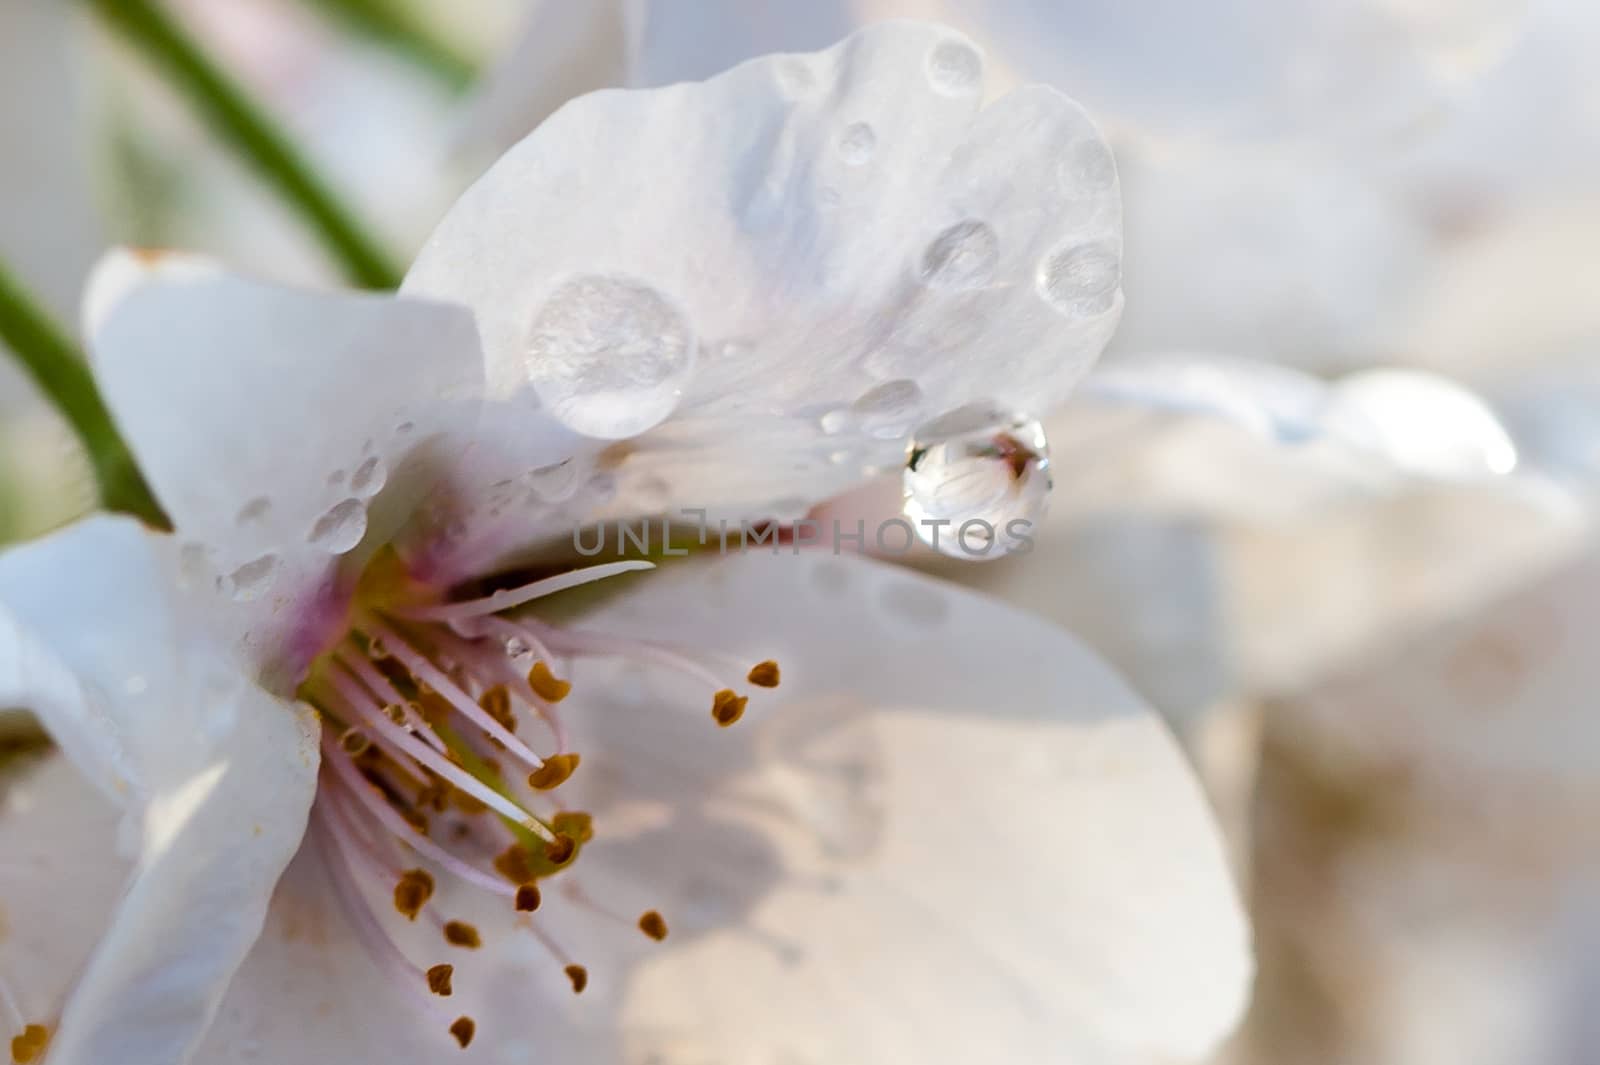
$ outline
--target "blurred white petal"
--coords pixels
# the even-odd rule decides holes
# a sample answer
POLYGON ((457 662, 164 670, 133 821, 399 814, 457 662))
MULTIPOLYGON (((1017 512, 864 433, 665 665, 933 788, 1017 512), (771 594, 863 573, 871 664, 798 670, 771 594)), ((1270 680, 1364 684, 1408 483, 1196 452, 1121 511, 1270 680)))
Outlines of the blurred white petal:
POLYGON ((178 561, 173 543, 126 519, 92 518, 52 537, 0 555, 0 600, 5 610, 0 656, 0 703, 35 711, 91 784, 124 808, 124 838, 137 858, 111 924, 76 980, 51 1046, 52 1063, 182 1062, 208 1026, 231 976, 258 934, 274 884, 298 845, 316 776, 315 722, 256 687, 212 641, 203 616, 192 615, 173 595, 178 561))

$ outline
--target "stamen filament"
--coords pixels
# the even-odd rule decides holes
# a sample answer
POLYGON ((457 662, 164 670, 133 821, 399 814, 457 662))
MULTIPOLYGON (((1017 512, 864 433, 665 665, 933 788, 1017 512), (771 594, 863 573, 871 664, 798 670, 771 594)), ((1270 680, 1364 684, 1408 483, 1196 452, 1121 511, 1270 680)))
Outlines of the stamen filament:
POLYGON ((513 822, 531 831, 549 844, 557 838, 539 819, 456 765, 427 745, 413 738, 409 732, 392 722, 369 696, 364 695, 352 675, 341 667, 328 669, 328 676, 345 702, 343 707, 375 732, 374 739, 394 756, 408 757, 513 822))
POLYGON ((405 697, 364 655, 343 652, 342 648, 335 651, 336 659, 355 674, 377 701, 386 701, 385 693, 392 695, 395 702, 405 708, 408 730, 441 754, 448 752, 443 743, 424 722, 419 720, 407 704, 405 697))
POLYGON ((385 932, 373 914, 324 816, 313 818, 313 833, 340 902, 352 925, 357 938, 386 975, 398 983, 417 1004, 444 1025, 450 1020, 427 995, 425 977, 385 932))
POLYGON ((28 1023, 3 976, 0 976, 0 1006, 4 1007, 9 1023, 8 1027, 17 1033, 23 1032, 28 1023))
POLYGON ((393 611, 396 616, 415 621, 452 621, 500 613, 543 597, 628 572, 655 568, 654 563, 642 560, 623 560, 590 566, 539 580, 517 588, 498 591, 479 599, 404 608, 393 611))
POLYGON ((655 664, 680 673, 717 689, 732 687, 726 679, 707 667, 682 653, 662 645, 589 631, 557 628, 532 619, 519 619, 519 627, 542 633, 550 644, 563 652, 581 657, 617 657, 655 664))
POLYGON ((532 771, 541 768, 545 762, 540 756, 479 706, 473 697, 460 689, 445 673, 407 643, 401 635, 376 618, 367 623, 372 635, 381 639, 389 653, 407 667, 417 679, 426 683, 449 702, 464 717, 503 744, 510 753, 526 763, 532 771))
POLYGON ((336 750, 330 750, 325 739, 325 764, 331 767, 343 792, 352 797, 396 836, 423 857, 451 873, 477 886, 506 897, 514 896, 515 886, 461 859, 415 829, 379 795, 375 794, 371 786, 347 760, 338 756, 336 750))

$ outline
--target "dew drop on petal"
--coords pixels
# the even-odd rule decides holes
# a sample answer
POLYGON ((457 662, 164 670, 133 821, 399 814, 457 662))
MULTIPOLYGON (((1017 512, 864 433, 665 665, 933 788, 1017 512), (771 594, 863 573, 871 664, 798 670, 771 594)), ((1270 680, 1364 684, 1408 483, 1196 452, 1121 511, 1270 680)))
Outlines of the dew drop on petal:
POLYGON ((236 516, 236 524, 243 526, 253 524, 262 520, 270 513, 271 503, 269 498, 262 496, 248 501, 240 510, 236 516))
POLYGON ((526 366, 530 384, 549 411, 571 430, 592 438, 621 439, 640 434, 664 420, 675 409, 694 370, 696 341, 684 315, 662 293, 639 281, 617 276, 581 275, 558 284, 536 315, 529 335, 526 366))
POLYGON ((917 429, 903 474, 904 512, 921 541, 951 557, 970 559, 998 558, 1019 548, 1032 534, 1033 524, 1044 514, 1051 487, 1047 439, 1039 422, 1025 415, 1004 411, 988 404, 973 404, 948 413, 917 429))
POLYGON ((182 587, 194 587, 206 583, 212 572, 209 549, 203 544, 196 542, 187 542, 180 546, 178 556, 179 577, 182 587))
POLYGON ((962 40, 946 39, 938 44, 929 52, 926 62, 926 72, 930 85, 935 91, 948 96, 962 96, 976 94, 981 88, 983 66, 981 57, 971 45, 962 40))
POLYGON ((847 165, 858 166, 868 163, 875 151, 877 142, 876 133, 870 124, 863 122, 855 122, 846 127, 839 136, 838 149, 840 156, 847 165))
POLYGON ((356 496, 369 497, 380 491, 387 481, 388 471, 381 457, 375 455, 368 458, 355 470, 350 479, 350 489, 356 496))
POLYGON ((865 393, 853 404, 852 409, 863 431, 868 435, 878 439, 899 439, 907 435, 914 426, 923 401, 921 389, 913 381, 906 379, 895 379, 877 386, 865 393))
POLYGON ((308 543, 332 554, 344 554, 358 545, 365 534, 367 526, 366 506, 358 499, 346 499, 331 508, 316 520, 307 537, 308 543))
POLYGON ((232 599, 242 602, 255 601, 268 589, 279 566, 279 557, 273 554, 267 554, 241 565, 225 578, 225 587, 232 599))
POLYGON ((819 426, 826 435, 837 435, 845 431, 851 426, 852 418, 849 410, 837 408, 826 412, 819 418, 819 426))
POLYGON ((523 480, 535 497, 544 502, 555 503, 567 501, 575 495, 581 484, 579 464, 569 458, 561 462, 529 471, 523 480))
POLYGON ((342 486, 346 480, 347 474, 344 469, 335 469, 328 475, 326 483, 330 487, 336 488, 342 486))
POLYGON ((933 289, 958 291, 974 289, 986 285, 993 278, 999 262, 998 237, 989 225, 977 219, 968 219, 944 229, 925 249, 920 266, 920 277, 923 283, 933 289))
POLYGON ((1089 243, 1060 249, 1046 256, 1040 264, 1037 276, 1038 289, 1043 298, 1062 313, 1073 316, 1084 316, 1102 313, 1110 308, 1121 280, 1121 260, 1116 249, 1105 243, 1089 243))
POLYGON ((1071 196, 1102 191, 1114 183, 1116 176, 1116 166, 1109 146, 1099 139, 1090 137, 1075 142, 1069 146, 1058 163, 1057 175, 1063 192, 1071 196))

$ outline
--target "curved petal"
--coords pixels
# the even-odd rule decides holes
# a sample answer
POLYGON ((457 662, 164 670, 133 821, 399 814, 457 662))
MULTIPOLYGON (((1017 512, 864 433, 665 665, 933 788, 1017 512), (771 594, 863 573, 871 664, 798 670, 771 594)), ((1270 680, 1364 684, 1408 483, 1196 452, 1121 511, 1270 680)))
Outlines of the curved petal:
MULTIPOLYGON (((88 296, 95 375, 146 476, 185 541, 186 579, 252 605, 230 612, 264 630, 296 624, 308 594, 321 586, 342 556, 362 542, 380 542, 432 479, 428 443, 440 434, 472 428, 480 392, 481 356, 470 315, 461 309, 387 296, 298 290, 237 277, 194 259, 120 253, 108 258, 88 296)), ((256 632, 258 648, 282 644, 256 632)))
POLYGON ((116 855, 118 809, 95 792, 66 758, 52 753, 37 759, 8 760, 0 772, 0 895, 0 1045, 8 1045, 16 1025, 43 1024, 53 1028, 62 1003, 113 915, 130 864, 116 855))
POLYGON ((982 57, 968 41, 938 27, 900 22, 872 27, 822 54, 759 59, 706 82, 641 92, 602 92, 574 100, 504 157, 452 210, 415 263, 403 291, 471 305, 484 339, 491 396, 541 404, 541 413, 590 438, 586 470, 602 467, 613 513, 653 513, 673 504, 750 517, 781 517, 848 486, 877 465, 898 463, 917 423, 979 399, 1038 412, 1059 403, 1105 345, 1120 314, 1120 199, 1110 151, 1080 107, 1053 90, 1032 85, 982 109, 982 57))
POLYGON ((232 975, 259 931, 274 883, 300 842, 318 767, 315 721, 259 688, 215 648, 207 618, 173 596, 179 562, 175 545, 128 520, 101 517, 0 556, 0 601, 8 615, 0 651, 0 689, 5 701, 36 711, 85 776, 126 808, 125 835, 137 851, 135 866, 109 930, 93 953, 61 1015, 61 1029, 52 1042, 51 1063, 123 1061, 136 1065, 185 1061, 205 1029, 232 975))
POLYGON ((1386 471, 1409 476, 1443 479, 1473 479, 1508 473, 1516 466, 1516 445, 1489 405, 1472 392, 1445 377, 1427 372, 1386 368, 1354 373, 1330 384, 1303 372, 1252 360, 1207 356, 1175 355, 1115 361, 1088 377, 1082 391, 1086 397, 1222 419, 1273 442, 1285 444, 1328 443, 1381 462, 1386 471))

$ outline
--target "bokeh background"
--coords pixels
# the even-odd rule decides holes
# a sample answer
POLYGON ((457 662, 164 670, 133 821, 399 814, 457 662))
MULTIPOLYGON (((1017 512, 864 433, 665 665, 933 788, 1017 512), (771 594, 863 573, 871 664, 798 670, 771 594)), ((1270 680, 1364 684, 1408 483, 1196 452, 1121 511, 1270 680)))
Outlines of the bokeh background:
MULTIPOLYGON (((1254 1011, 1219 1061, 1279 1065, 1593 1065, 1600 1053, 1600 553, 1595 527, 1600 441, 1600 4, 1579 0, 468 0, 173 0, 169 8, 267 108, 402 260, 481 167, 574 92, 706 76, 759 52, 821 48, 870 19, 910 15, 950 22, 985 46, 995 90, 1043 80, 1083 100, 1115 144, 1126 209, 1126 318, 1105 365, 1147 356, 1261 361, 1337 382, 1410 381, 1372 371, 1424 371, 1469 390, 1490 414, 1489 429, 1466 427, 1435 389, 1379 388, 1387 419, 1421 443, 1502 430, 1516 461, 1481 462, 1481 448, 1422 463, 1359 461, 1226 421, 1085 399, 1050 415, 1055 501, 1035 553, 975 566, 925 557, 919 563, 1060 621, 1110 658, 1173 723, 1212 796, 1255 920, 1260 968, 1254 1011)), ((329 286, 340 280, 313 237, 87 9, 61 0, 0 0, 0 255, 69 323, 89 264, 111 242, 201 249, 268 277, 329 286)), ((70 432, 8 360, 0 360, 0 543, 38 535, 94 505, 89 470, 70 432)))

